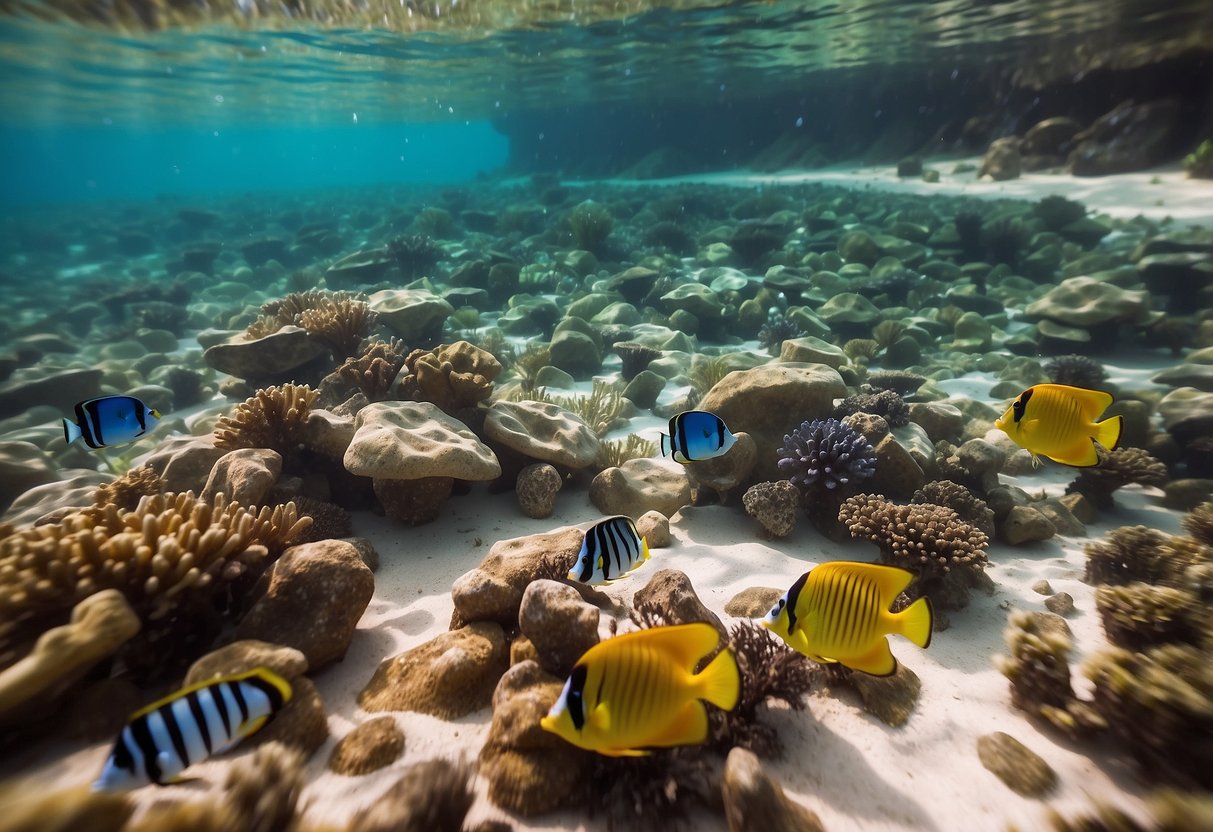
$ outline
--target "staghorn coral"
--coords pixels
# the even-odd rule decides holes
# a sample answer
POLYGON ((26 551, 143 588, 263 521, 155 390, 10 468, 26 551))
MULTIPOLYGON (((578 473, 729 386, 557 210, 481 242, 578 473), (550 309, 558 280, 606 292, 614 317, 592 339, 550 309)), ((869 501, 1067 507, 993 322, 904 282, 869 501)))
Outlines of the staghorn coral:
POLYGON ((779 355, 784 340, 802 338, 806 334, 795 322, 773 309, 767 321, 763 324, 758 333, 757 338, 759 345, 765 349, 772 355, 779 355))
POLYGON ((504 368, 490 353, 466 341, 458 341, 448 345, 440 345, 432 350, 414 350, 407 356, 398 387, 400 397, 407 400, 431 402, 447 413, 452 414, 461 409, 474 406, 492 395, 494 381, 504 368))
POLYGON ((624 440, 603 440, 600 444, 599 454, 595 464, 601 469, 621 466, 623 462, 630 459, 651 457, 655 455, 657 451, 656 443, 646 440, 635 434, 631 434, 624 440))
POLYGON ((790 481, 803 491, 830 491, 858 483, 874 475, 876 458, 871 446, 862 434, 834 419, 804 421, 792 434, 786 434, 778 452, 781 458, 778 462, 779 469, 789 474, 790 481))
POLYGON ((130 469, 112 481, 101 485, 94 491, 92 497, 95 510, 103 510, 105 506, 112 505, 122 510, 133 510, 143 497, 161 493, 165 490, 165 481, 148 465, 144 465, 130 469))
POLYGON ((622 395, 622 387, 618 384, 595 378, 592 383, 590 396, 552 396, 551 402, 575 414, 593 430, 600 438, 606 435, 622 417, 626 406, 626 401, 622 395))
POLYGON ((1213 546, 1213 501, 1200 504, 1185 516, 1183 522, 1184 529, 1195 539, 1207 545, 1213 546))
POLYGON ((1118 648, 1100 652, 1087 663, 1083 673, 1094 684, 1091 706, 1102 717, 1110 731, 1138 763, 1142 774, 1151 780, 1213 790, 1213 744, 1207 740, 1213 733, 1213 668, 1204 649, 1187 644, 1163 644, 1138 653, 1118 648))
POLYGON ((798 489, 787 479, 773 482, 762 482, 750 487, 744 494, 742 500, 745 512, 759 521, 766 536, 776 538, 786 537, 794 528, 801 495, 798 489))
POLYGON ((220 417, 213 432, 215 447, 225 450, 234 450, 244 448, 265 448, 274 450, 282 456, 285 468, 291 467, 298 459, 301 442, 310 409, 318 394, 308 386, 289 383, 257 390, 256 394, 234 408, 231 414, 220 417))
POLYGON ((1091 389, 1099 389, 1108 376, 1102 365, 1090 357, 1074 354, 1057 356, 1044 365, 1044 370, 1052 383, 1067 385, 1091 389))
POLYGON ((773 726, 760 721, 760 706, 775 701, 783 702, 793 710, 803 710, 806 705, 805 699, 811 689, 813 676, 812 666, 806 657, 789 648, 768 631, 752 622, 744 621, 730 629, 730 642, 741 676, 741 695, 735 708, 728 712, 711 709, 712 727, 710 746, 725 753, 732 747, 737 746, 753 751, 765 759, 779 756, 782 750, 779 734, 773 726))
POLYGON ((370 335, 378 317, 366 301, 344 293, 325 294, 314 306, 297 313, 294 322, 329 347, 334 358, 338 359, 358 354, 360 344, 370 335))
POLYGON ((1203 609, 1198 598, 1186 589, 1135 582, 1121 586, 1102 586, 1097 588, 1095 596, 1096 608, 1101 618, 1107 638, 1115 645, 1132 650, 1141 650, 1158 644, 1177 641, 1193 643, 1198 642, 1202 627, 1203 609))
POLYGON ((915 504, 930 504, 952 508, 961 519, 977 528, 989 537, 993 537, 995 528, 993 511, 989 509, 985 501, 975 496, 969 488, 948 480, 936 480, 927 483, 913 494, 910 503, 915 504))
POLYGON ((628 341, 620 341, 614 343, 611 348, 618 354, 621 360, 621 376, 626 381, 630 381, 643 370, 647 369, 649 363, 662 355, 661 351, 636 342, 628 341))
POLYGON ((340 378, 358 388, 366 397, 369 402, 383 401, 389 398, 392 385, 405 363, 405 355, 403 342, 393 337, 388 341, 376 340, 366 345, 357 357, 349 357, 336 371, 340 378))
POLYGON ((833 417, 839 420, 856 413, 867 413, 883 417, 890 428, 902 427, 910 422, 909 408, 900 395, 890 390, 882 390, 871 393, 869 388, 855 395, 846 397, 834 408, 833 417))
POLYGON ((293 504, 254 511, 227 502, 221 493, 210 504, 188 493, 145 496, 134 510, 123 510, 113 504, 65 516, 60 522, 16 530, 0 542, 0 656, 8 652, 20 629, 44 629, 39 623, 59 618, 81 600, 105 589, 118 589, 144 623, 143 637, 150 641, 171 632, 194 611, 207 608, 222 589, 281 552, 308 529, 310 518, 299 518, 293 504))
POLYGON ((1120 448, 1107 453, 1097 466, 1082 469, 1076 479, 1067 486, 1066 493, 1078 493, 1083 495, 1099 508, 1110 508, 1113 504, 1112 493, 1121 487, 1132 484, 1161 487, 1170 479, 1165 464, 1140 448, 1120 448))
POLYGON ((992 584, 985 574, 987 536, 971 524, 963 521, 953 509, 929 504, 897 505, 875 495, 857 495, 844 501, 837 517, 854 538, 865 538, 880 546, 882 562, 913 571, 919 577, 914 586, 917 595, 926 595, 938 609, 959 609, 967 605, 969 588, 988 588, 992 584))

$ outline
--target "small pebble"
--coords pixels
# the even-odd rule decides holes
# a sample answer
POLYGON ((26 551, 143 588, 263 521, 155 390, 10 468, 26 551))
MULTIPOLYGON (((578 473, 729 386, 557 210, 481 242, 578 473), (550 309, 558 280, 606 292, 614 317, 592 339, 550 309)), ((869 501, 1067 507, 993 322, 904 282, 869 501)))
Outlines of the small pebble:
POLYGON ((1052 595, 1054 591, 1047 580, 1042 579, 1034 583, 1031 588, 1035 592, 1042 595, 1052 595))
POLYGON ((1045 599, 1044 603, 1047 609, 1059 615, 1066 615, 1074 610, 1074 602, 1072 596, 1064 592, 1060 592, 1045 599))

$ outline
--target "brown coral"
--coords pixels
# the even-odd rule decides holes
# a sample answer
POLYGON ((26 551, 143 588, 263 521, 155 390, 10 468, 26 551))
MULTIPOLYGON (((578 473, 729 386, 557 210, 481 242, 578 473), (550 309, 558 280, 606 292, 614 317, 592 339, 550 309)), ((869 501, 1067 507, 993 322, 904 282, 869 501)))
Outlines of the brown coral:
POLYGON ((995 528, 993 511, 989 509, 985 501, 975 496, 969 488, 949 480, 936 480, 927 483, 912 494, 911 503, 918 504, 930 504, 952 508, 961 519, 977 528, 989 537, 993 537, 995 528))
POLYGON ((318 394, 308 386, 288 383, 258 390, 255 395, 233 409, 232 413, 219 418, 214 431, 215 446, 226 451, 244 448, 264 448, 277 451, 283 458, 285 469, 297 460, 310 409, 318 394))
POLYGON ((1213 546, 1213 501, 1203 503, 1195 508, 1185 516, 1183 523, 1185 530, 1194 538, 1207 545, 1213 546))
POLYGON ((134 510, 142 497, 162 493, 165 489, 165 480, 161 477, 147 464, 129 470, 111 482, 100 485, 93 493, 93 503, 99 510, 110 504, 124 510, 134 510))
POLYGON ((449 414, 464 408, 471 407, 492 396, 493 382, 504 368, 493 355, 466 341, 458 341, 449 345, 441 345, 433 350, 414 350, 405 359, 406 374, 401 377, 398 385, 400 397, 407 400, 431 402, 449 414))
POLYGON ((1106 635, 1113 644, 1132 650, 1140 650, 1161 643, 1179 641, 1196 642, 1201 628, 1199 599, 1190 592, 1179 588, 1134 582, 1123 586, 1100 586, 1095 593, 1096 608, 1101 617, 1106 635))
POLYGON ((1088 544, 1085 549, 1087 558, 1085 581, 1094 584, 1122 585, 1137 582, 1175 586, 1185 586, 1189 579, 1186 574, 1191 567, 1213 562, 1213 548, 1192 538, 1171 536, 1157 530, 1140 525, 1120 527, 1109 532, 1104 540, 1088 544))
POLYGON ((356 354, 360 345, 370 334, 378 317, 366 301, 344 293, 324 295, 315 305, 298 313, 293 322, 329 347, 336 359, 356 354))
POLYGON ((84 598, 109 587, 121 591, 148 629, 173 630, 182 611, 205 607, 220 588, 242 576, 251 567, 278 553, 310 525, 310 518, 298 518, 293 504, 255 512, 227 502, 221 493, 209 504, 189 493, 146 496, 133 511, 111 506, 68 515, 57 523, 17 530, 0 542, 0 657, 10 650, 19 625, 36 625, 36 619, 60 616, 84 598))
POLYGON ((392 385, 405 363, 404 343, 393 337, 390 341, 376 340, 367 345, 358 356, 348 358, 336 371, 340 378, 360 390, 369 402, 383 401, 389 398, 392 385))
POLYGON ((844 501, 839 512, 839 521, 846 526, 853 538, 866 538, 880 546, 882 562, 914 571, 918 577, 916 588, 918 594, 930 597, 933 604, 940 609, 958 609, 968 605, 968 588, 990 586, 989 578, 985 575, 987 536, 973 525, 963 521, 954 509, 930 504, 897 505, 875 495, 857 495, 844 501))
POLYGON ((262 305, 259 317, 245 329, 247 337, 251 339, 261 338, 274 333, 285 326, 294 324, 298 315, 321 304, 331 294, 320 289, 301 292, 292 292, 282 298, 270 301, 262 305))
POLYGON ((1109 452, 1097 466, 1082 469, 1077 478, 1067 487, 1066 492, 1083 494, 1099 508, 1110 508, 1113 504, 1112 495, 1115 490, 1130 484, 1161 487, 1168 481, 1168 473, 1165 464, 1140 448, 1121 448, 1109 452))

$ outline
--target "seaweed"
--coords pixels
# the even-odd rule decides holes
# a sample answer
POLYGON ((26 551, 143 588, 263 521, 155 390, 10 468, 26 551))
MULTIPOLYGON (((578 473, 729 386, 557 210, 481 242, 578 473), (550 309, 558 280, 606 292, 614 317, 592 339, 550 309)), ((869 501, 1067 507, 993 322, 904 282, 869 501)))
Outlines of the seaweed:
POLYGON ((629 459, 642 458, 654 456, 657 450, 656 444, 650 440, 646 440, 635 434, 631 434, 626 439, 618 440, 603 440, 600 445, 600 450, 596 463, 599 468, 617 467, 629 459))

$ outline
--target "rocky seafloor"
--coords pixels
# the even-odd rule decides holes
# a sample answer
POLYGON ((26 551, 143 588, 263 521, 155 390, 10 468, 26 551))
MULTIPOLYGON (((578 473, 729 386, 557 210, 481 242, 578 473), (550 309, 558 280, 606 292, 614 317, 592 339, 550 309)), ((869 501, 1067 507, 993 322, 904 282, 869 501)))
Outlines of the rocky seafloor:
POLYGON ((35 828, 54 810, 99 829, 218 828, 596 828, 693 819, 694 828, 948 828, 948 818, 1080 829, 1083 816, 1158 829, 1208 809, 1213 720, 1210 601, 1213 551, 1213 232, 1159 219, 1111 217, 1056 195, 1035 202, 916 196, 810 185, 745 189, 701 185, 574 187, 545 177, 435 191, 403 189, 60 209, 10 218, 0 230, 6 314, 0 328, 0 717, 6 773, 38 780, 2 794, 9 828, 35 828), (709 745, 617 762, 579 751, 537 727, 579 654, 615 630, 696 620, 711 621, 739 654, 745 684, 741 707, 713 719, 709 745), (887 681, 815 666, 749 625, 812 562, 875 558, 911 569, 938 612, 936 639, 926 653, 895 643, 902 670, 887 681), (232 754, 203 765, 205 783, 122 796, 90 796, 84 788, 128 713, 184 683, 265 664, 292 681, 295 698, 269 727, 232 754), (1121 445, 1095 469, 1038 468, 992 424, 1021 389, 1048 380, 1112 391, 1126 427, 1121 445), (620 583, 593 590, 564 579, 586 524, 602 514, 629 514, 648 538, 654 560, 620 583), (79 401, 110 392, 136 395, 166 415, 148 438, 101 453, 63 442, 60 420, 79 401), (692 406, 718 413, 740 439, 724 458, 683 467, 657 457, 655 437, 670 416, 692 406), (874 473, 838 485, 808 472, 856 443, 870 445, 874 473), (835 419, 811 445, 805 421, 835 419))

